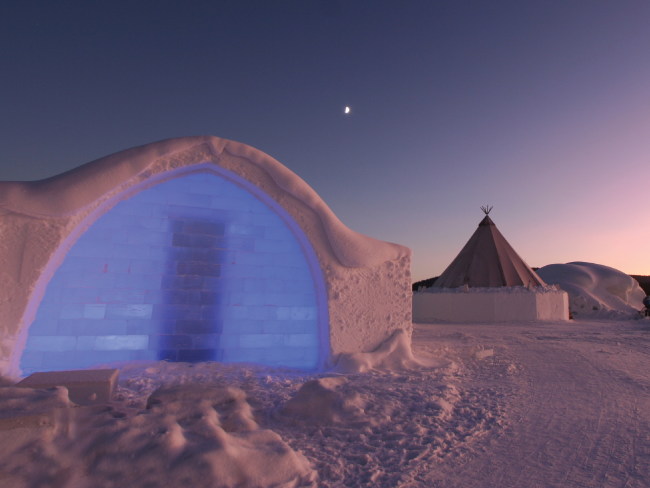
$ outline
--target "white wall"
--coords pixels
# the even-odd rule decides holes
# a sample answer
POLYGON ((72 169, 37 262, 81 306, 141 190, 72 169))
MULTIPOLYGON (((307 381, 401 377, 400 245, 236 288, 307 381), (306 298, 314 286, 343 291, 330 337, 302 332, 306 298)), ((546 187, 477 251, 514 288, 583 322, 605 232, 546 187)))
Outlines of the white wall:
POLYGON ((526 291, 517 293, 479 292, 460 293, 456 292, 442 293, 419 292, 413 294, 413 321, 417 323, 424 322, 451 322, 455 323, 472 322, 548 321, 561 321, 568 320, 568 294, 563 291, 551 291, 545 290, 544 292, 526 291))

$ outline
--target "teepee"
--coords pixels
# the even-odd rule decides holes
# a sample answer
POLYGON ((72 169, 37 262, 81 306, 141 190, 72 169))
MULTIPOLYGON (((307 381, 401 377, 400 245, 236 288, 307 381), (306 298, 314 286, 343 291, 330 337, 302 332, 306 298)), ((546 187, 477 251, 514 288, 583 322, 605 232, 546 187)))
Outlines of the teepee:
POLYGON ((486 215, 474 233, 458 255, 435 282, 432 287, 441 288, 455 288, 465 285, 472 287, 535 286, 544 285, 543 280, 526 264, 505 239, 489 216, 492 207, 480 207, 486 215))

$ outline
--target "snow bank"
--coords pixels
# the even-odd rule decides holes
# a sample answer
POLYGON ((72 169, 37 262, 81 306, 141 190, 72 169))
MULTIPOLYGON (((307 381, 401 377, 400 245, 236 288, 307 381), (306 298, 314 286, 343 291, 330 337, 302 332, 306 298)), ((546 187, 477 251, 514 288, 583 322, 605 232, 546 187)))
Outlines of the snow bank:
POLYGON ((310 381, 304 384, 292 399, 288 401, 279 413, 281 418, 292 420, 294 424, 303 425, 357 424, 359 426, 375 424, 364 415, 366 402, 356 390, 342 392, 340 387, 349 383, 348 379, 344 377, 328 377, 310 381))
POLYGON ((2 470, 27 481, 26 486, 38 486, 58 472, 59 485, 94 488, 100 486, 148 487, 152 486, 239 487, 266 487, 312 485, 316 476, 305 457, 294 451, 273 431, 258 428, 243 390, 235 388, 221 388, 194 385, 187 387, 164 388, 151 395, 147 410, 131 415, 117 414, 109 406, 102 409, 87 407, 77 408, 72 420, 75 424, 74 435, 68 428, 67 435, 54 435, 42 428, 42 435, 32 442, 17 448, 0 466, 2 470))
POLYGON ((374 369, 388 371, 413 371, 429 367, 441 367, 447 363, 436 361, 426 361, 423 359, 416 359, 413 354, 411 348, 411 340, 409 334, 403 329, 399 329, 375 351, 368 353, 344 353, 339 355, 339 359, 333 371, 340 373, 363 373, 374 369))
MULTIPOLYGON (((88 407, 70 407, 65 395, 52 391, 20 389, 20 395, 31 395, 32 400, 20 400, 20 409, 34 401, 34 410, 53 409, 60 414, 56 425, 0 431, 0 485, 18 488, 54 486, 74 488, 114 486, 172 486, 265 486, 289 487, 398 486, 418 472, 429 472, 446 456, 460 452, 495 425, 502 416, 484 387, 476 388, 472 371, 465 367, 458 351, 440 345, 445 341, 420 342, 416 356, 421 364, 439 364, 444 367, 397 372, 377 370, 346 376, 330 372, 304 372, 283 368, 246 364, 199 363, 195 364, 148 361, 110 364, 122 370, 113 403, 88 407), (62 399, 51 404, 36 406, 37 399, 43 395, 62 399), (458 365, 445 357, 457 358, 458 365), (465 388, 465 377, 472 382, 465 388)), ((0 410, 8 407, 0 401, 0 410)))
POLYGON ((536 271, 546 283, 556 283, 569 294, 570 309, 574 318, 612 318, 637 317, 636 312, 643 307, 642 302, 645 294, 634 279, 624 273, 613 268, 598 264, 579 262, 574 262, 566 264, 555 264, 546 266, 536 271))
POLYGON ((43 412, 58 408, 66 408, 73 406, 68 397, 68 390, 64 387, 58 387, 46 390, 36 390, 29 388, 6 386, 0 388, 0 416, 7 417, 13 414, 25 414, 35 412, 43 412))

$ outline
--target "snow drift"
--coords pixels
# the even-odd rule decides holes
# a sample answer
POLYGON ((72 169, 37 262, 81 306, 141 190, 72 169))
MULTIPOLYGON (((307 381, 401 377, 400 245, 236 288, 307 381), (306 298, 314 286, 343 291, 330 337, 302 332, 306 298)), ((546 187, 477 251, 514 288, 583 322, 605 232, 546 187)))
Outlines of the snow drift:
POLYGON ((546 266, 538 270, 538 274, 545 282, 557 284, 564 290, 568 292, 570 308, 574 318, 600 318, 635 317, 637 311, 643 307, 642 302, 645 294, 636 281, 628 275, 611 267, 597 264, 581 262, 574 262, 566 264, 555 264, 546 266))
POLYGON ((404 371, 374 370, 364 374, 343 375, 333 372, 303 372, 261 365, 208 362, 195 364, 146 361, 110 365, 122 369, 114 400, 108 404, 80 407, 70 404, 65 387, 43 391, 0 386, 0 412, 17 414, 33 428, 6 426, 7 418, 0 415, 0 487, 29 488, 52 486, 71 488, 123 486, 268 487, 399 486, 399 480, 453 452, 489 429, 495 418, 491 406, 460 386, 468 371, 458 367, 445 355, 459 356, 456 352, 431 344, 417 351, 430 362, 436 361, 444 367, 404 371))
POLYGON ((114 486, 145 487, 157 486, 230 487, 288 487, 313 485, 316 475, 303 455, 293 450, 273 431, 259 428, 243 391, 239 389, 192 385, 159 389, 150 396, 146 410, 127 415, 105 406, 71 408, 62 401, 65 391, 33 390, 18 388, 0 388, 0 408, 14 408, 20 404, 33 408, 42 407, 43 402, 58 408, 60 421, 50 428, 36 429, 31 441, 13 446, 13 450, 0 464, 3 473, 11 473, 10 483, 24 482, 21 486, 70 486, 89 488, 114 486))
POLYGON ((439 367, 448 366, 449 363, 427 360, 420 358, 416 359, 412 353, 411 340, 406 330, 399 329, 375 351, 368 353, 344 353, 339 355, 339 359, 333 371, 340 373, 364 373, 374 369, 394 372, 405 371, 415 371, 429 367, 439 367))
POLYGON ((348 378, 342 377, 329 377, 313 380, 304 384, 296 394, 285 405, 279 412, 278 418, 292 421, 296 425, 309 425, 354 424, 358 426, 363 426, 371 423, 365 416, 366 400, 354 390, 344 392, 340 387, 349 383, 348 378))

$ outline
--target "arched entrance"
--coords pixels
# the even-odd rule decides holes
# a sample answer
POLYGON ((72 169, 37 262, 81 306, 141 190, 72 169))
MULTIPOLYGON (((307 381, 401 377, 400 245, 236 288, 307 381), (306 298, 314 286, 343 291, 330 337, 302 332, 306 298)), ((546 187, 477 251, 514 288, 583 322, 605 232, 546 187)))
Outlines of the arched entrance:
POLYGON ((40 371, 83 368, 102 362, 145 359, 196 362, 201 361, 248 362, 304 368, 317 368, 319 360, 319 290, 324 290, 306 256, 305 241, 296 238, 297 225, 292 229, 279 214, 251 193, 224 177, 211 173, 194 173, 158 184, 121 201, 91 224, 72 246, 50 281, 29 330, 20 366, 24 374, 40 371))

